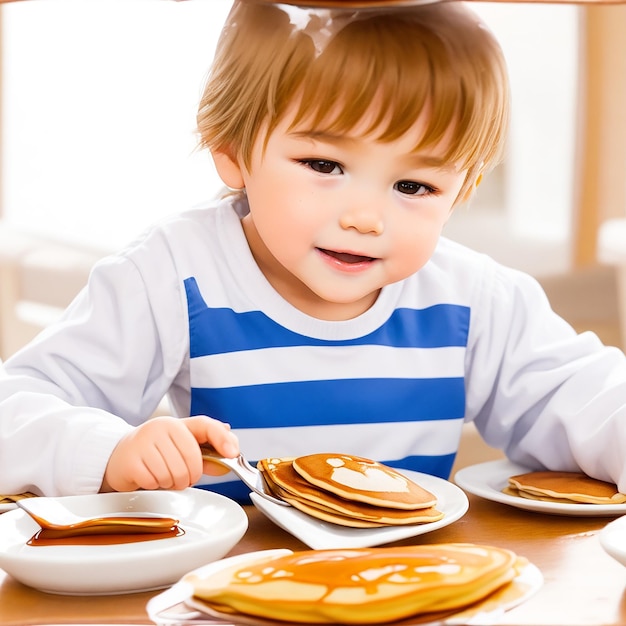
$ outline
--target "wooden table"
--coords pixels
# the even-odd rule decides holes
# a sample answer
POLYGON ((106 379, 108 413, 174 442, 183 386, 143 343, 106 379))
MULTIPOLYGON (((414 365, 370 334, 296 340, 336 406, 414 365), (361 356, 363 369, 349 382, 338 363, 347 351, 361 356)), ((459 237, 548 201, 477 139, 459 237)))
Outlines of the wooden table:
MULTIPOLYGON (((398 543, 407 545, 413 543, 472 542, 507 547, 526 557, 542 570, 546 582, 538 593, 506 614, 502 624, 533 625, 597 625, 626 624, 626 568, 607 555, 599 544, 598 533, 612 518, 563 517, 524 511, 470 496, 470 509, 465 516, 450 526, 398 543)), ((145 609, 146 603, 156 592, 104 597, 77 597, 57 596, 36 591, 17 582, 0 570, 0 626, 15 625, 89 623, 149 624, 145 609)), ((251 524, 247 532, 231 554, 274 548, 307 549, 304 544, 273 524, 253 507, 245 507, 251 524)))

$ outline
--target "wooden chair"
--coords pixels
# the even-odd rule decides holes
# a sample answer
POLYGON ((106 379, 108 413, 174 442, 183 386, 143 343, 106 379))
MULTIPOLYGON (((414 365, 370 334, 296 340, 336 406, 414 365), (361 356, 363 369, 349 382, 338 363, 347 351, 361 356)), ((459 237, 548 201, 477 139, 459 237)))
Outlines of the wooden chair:
POLYGON ((616 267, 618 309, 622 348, 626 350, 626 218, 614 218, 601 223, 598 234, 597 253, 599 262, 612 265, 616 267))

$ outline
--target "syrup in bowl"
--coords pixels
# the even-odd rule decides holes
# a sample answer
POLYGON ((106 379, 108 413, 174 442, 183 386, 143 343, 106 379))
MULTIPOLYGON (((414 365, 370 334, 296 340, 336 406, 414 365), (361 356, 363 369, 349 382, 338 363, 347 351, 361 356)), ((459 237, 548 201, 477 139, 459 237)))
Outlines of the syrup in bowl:
POLYGON ((22 508, 41 528, 49 537, 58 539, 67 537, 89 535, 112 535, 116 534, 125 535, 133 534, 172 533, 180 520, 171 517, 154 513, 132 511, 109 513, 87 517, 81 516, 74 513, 67 508, 56 499, 43 497, 35 497, 16 502, 18 507, 22 508))

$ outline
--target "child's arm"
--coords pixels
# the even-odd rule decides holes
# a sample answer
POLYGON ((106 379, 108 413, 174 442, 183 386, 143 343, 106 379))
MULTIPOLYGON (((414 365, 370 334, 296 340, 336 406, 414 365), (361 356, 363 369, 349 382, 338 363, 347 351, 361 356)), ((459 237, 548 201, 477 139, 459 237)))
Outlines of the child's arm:
POLYGON ((199 444, 209 443, 222 455, 228 457, 238 456, 239 448, 237 437, 230 430, 229 425, 205 416, 197 416, 183 419, 168 417, 155 418, 139 426, 124 436, 112 452, 105 470, 101 491, 132 491, 138 489, 184 489, 196 483, 203 473, 213 473, 222 471, 217 464, 208 462, 204 468, 199 444))
POLYGON ((467 419, 472 420, 488 444, 504 451, 509 459, 528 468, 585 472, 592 477, 617 484, 620 490, 626 490, 626 358, 623 352, 614 347, 603 346, 598 337, 590 332, 579 334, 552 310, 546 295, 535 279, 516 271, 492 266, 484 285, 477 289, 476 303, 472 309, 472 328, 468 349, 467 419))

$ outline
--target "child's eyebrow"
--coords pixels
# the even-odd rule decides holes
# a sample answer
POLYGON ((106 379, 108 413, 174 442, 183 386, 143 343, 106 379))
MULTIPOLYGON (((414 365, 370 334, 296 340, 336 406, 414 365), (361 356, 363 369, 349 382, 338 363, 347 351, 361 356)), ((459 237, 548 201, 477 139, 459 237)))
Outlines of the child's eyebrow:
MULTIPOLYGON (((454 171, 456 170, 455 164, 450 162, 450 160, 431 152, 426 152, 416 149, 415 151, 406 154, 406 160, 409 165, 413 167, 424 167, 454 171)), ((336 145, 346 145, 358 141, 358 138, 331 133, 327 131, 313 130, 301 130, 297 131, 290 131, 289 134, 297 138, 308 139, 336 145)))
POLYGON ((313 130, 291 130, 288 134, 297 138, 308 139, 334 144, 344 144, 356 142, 358 139, 344 135, 339 135, 331 133, 327 131, 313 130))
POLYGON ((418 167, 426 167, 445 170, 454 171, 457 169, 454 163, 450 162, 450 160, 443 157, 430 154, 426 154, 416 151, 416 152, 408 155, 407 160, 415 166, 418 167))

